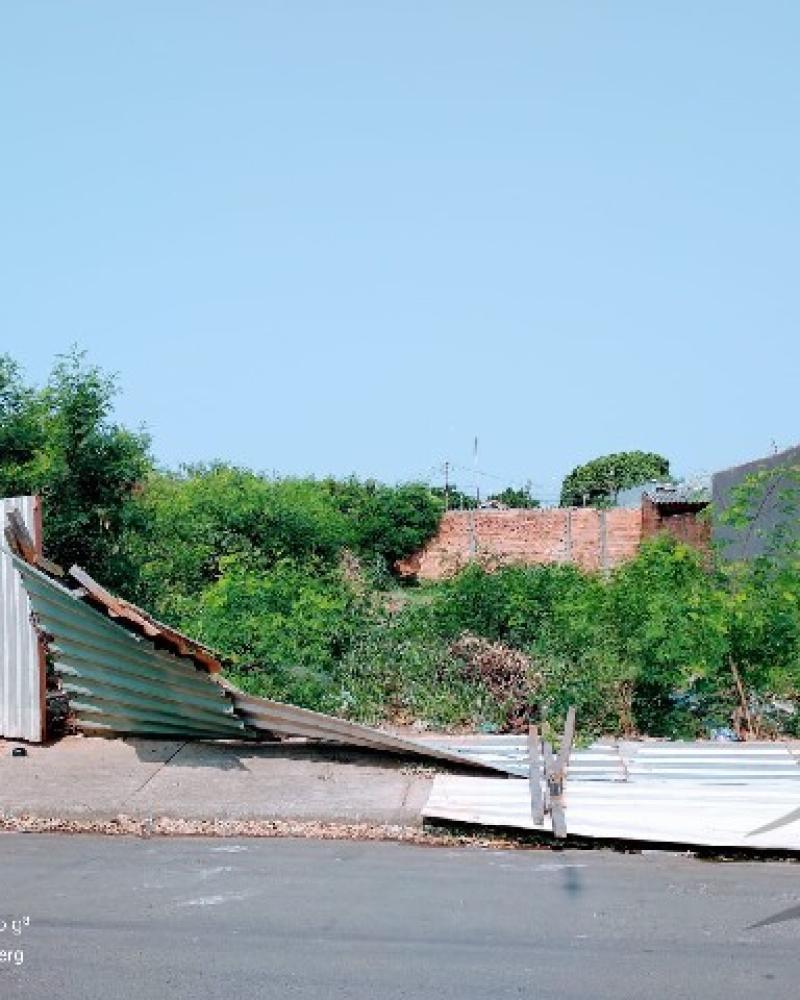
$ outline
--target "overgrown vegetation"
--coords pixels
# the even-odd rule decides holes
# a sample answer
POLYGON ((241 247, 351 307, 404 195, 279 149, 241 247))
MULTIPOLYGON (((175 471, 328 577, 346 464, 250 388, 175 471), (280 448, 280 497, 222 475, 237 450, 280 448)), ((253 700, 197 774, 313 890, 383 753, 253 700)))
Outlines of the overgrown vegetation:
MULTIPOLYGON (((575 703, 583 732, 694 736, 729 727, 747 736, 799 731, 794 709, 800 684, 800 563, 785 526, 797 517, 797 490, 781 489, 782 520, 765 555, 746 564, 727 563, 662 537, 645 544, 636 558, 604 577, 569 566, 509 567, 490 573, 473 564, 451 581, 428 587, 401 588, 391 575, 394 561, 420 548, 438 527, 444 499, 425 484, 391 486, 355 480, 272 478, 221 463, 166 472, 152 466, 146 434, 129 432, 111 421, 115 383, 74 353, 59 361, 44 389, 29 388, 11 359, 0 360, 0 489, 6 496, 36 491, 43 494, 47 549, 57 560, 83 562, 98 578, 229 656, 233 680, 250 690, 363 720, 502 730, 523 729, 532 719, 559 726, 568 705, 575 703)), ((773 481, 758 475, 740 491, 727 515, 732 522, 749 524, 773 481)), ((607 466, 612 456, 594 480, 607 492, 612 486, 607 466)), ((644 455, 646 468, 667 471, 666 459, 644 455)), ((642 478, 644 466, 626 465, 625 481, 642 478)), ((574 476, 571 488, 585 490, 589 480, 574 476)))

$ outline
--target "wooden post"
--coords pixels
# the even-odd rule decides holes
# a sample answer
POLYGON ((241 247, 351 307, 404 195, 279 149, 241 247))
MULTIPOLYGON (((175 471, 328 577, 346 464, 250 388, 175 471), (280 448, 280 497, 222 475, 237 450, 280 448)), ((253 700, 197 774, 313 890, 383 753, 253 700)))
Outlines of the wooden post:
POLYGON ((576 724, 576 710, 574 705, 569 707, 565 724, 564 734, 558 756, 558 767, 562 774, 562 778, 566 779, 566 771, 568 766, 575 734, 576 724))
POLYGON ((546 810, 550 812, 554 837, 561 839, 565 838, 567 833, 563 802, 563 778, 558 768, 551 744, 545 741, 543 745, 543 754, 546 778, 546 793, 547 797, 546 810))
POLYGON ((534 826, 541 826, 544 821, 544 802, 541 772, 540 740, 537 726, 531 725, 529 729, 528 747, 529 751, 529 785, 531 800, 531 816, 534 826))
MULTIPOLYGON (((557 758, 554 754, 551 744, 545 740, 542 744, 542 755, 544 763, 545 783, 543 812, 551 816, 553 835, 561 840, 567 836, 566 818, 563 798, 566 775, 576 728, 576 711, 574 706, 569 706, 563 736, 557 758)), ((534 810, 537 800, 534 779, 537 783, 539 797, 541 792, 538 768, 538 730, 531 726, 529 738, 529 756, 531 763, 530 779, 532 816, 537 823, 534 810), (537 766, 535 779, 533 770, 534 756, 534 742, 536 746, 537 766)))

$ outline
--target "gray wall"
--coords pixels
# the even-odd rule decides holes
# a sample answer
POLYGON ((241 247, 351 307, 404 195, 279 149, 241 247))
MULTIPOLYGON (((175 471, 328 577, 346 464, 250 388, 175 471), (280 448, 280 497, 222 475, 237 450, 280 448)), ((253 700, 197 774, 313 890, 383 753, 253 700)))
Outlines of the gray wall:
MULTIPOLYGON (((766 546, 766 536, 787 517, 781 509, 782 502, 775 494, 790 485, 791 481, 776 477, 776 489, 771 491, 753 524, 752 529, 742 530, 719 524, 720 514, 731 504, 731 491, 750 475, 761 470, 800 467, 800 444, 782 452, 716 473, 712 478, 712 498, 714 513, 713 541, 719 544, 721 553, 728 559, 748 559, 764 553, 766 546)), ((790 528, 791 536, 800 541, 800 522, 796 520, 790 528)))

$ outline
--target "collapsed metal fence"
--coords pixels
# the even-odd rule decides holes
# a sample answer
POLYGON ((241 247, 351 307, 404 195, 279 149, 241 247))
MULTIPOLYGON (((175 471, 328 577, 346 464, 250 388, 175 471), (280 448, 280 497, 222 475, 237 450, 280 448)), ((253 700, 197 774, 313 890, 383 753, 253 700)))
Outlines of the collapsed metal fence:
POLYGON ((74 567, 67 573, 35 554, 24 536, 24 525, 15 523, 8 539, 18 551, 6 554, 26 590, 35 623, 63 691, 68 695, 71 720, 76 729, 91 735, 128 735, 251 740, 292 736, 414 756, 506 774, 509 769, 456 748, 442 748, 288 704, 246 694, 219 676, 221 664, 212 650, 157 621, 141 609, 109 593, 80 568, 74 567))
POLYGON ((11 557, 22 578, 37 622, 63 690, 67 693, 75 726, 88 733, 131 733, 145 735, 236 737, 247 735, 244 723, 236 717, 230 700, 208 673, 196 667, 192 661, 156 647, 153 642, 127 630, 15 555, 11 557))

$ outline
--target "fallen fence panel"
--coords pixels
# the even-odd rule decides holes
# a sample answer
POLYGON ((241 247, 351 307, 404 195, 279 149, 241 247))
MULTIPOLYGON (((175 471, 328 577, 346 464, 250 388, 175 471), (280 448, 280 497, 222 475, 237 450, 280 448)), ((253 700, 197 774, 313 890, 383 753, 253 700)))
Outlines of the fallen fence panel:
POLYGON ((402 737, 298 707, 245 694, 222 680, 226 689, 231 693, 237 712, 251 728, 271 732, 368 747, 376 750, 411 754, 429 759, 487 770, 505 772, 505 767, 470 755, 468 750, 442 749, 421 741, 402 737))
MULTIPOLYGON (((763 779, 757 782, 709 787, 706 783, 649 781, 637 783, 610 783, 570 782, 565 802, 569 834, 588 838, 750 849, 800 851, 800 810, 794 823, 770 829, 796 799, 795 784, 782 780, 763 779)), ((537 825, 532 822, 529 790, 525 782, 438 774, 422 814, 425 818, 482 825, 553 832, 549 822, 537 825)))
POLYGON ((153 642, 126 629, 17 556, 10 557, 22 577, 38 626, 42 633, 77 725, 85 731, 130 734, 153 734, 239 738, 251 735, 238 717, 226 692, 190 659, 157 648, 153 642))

